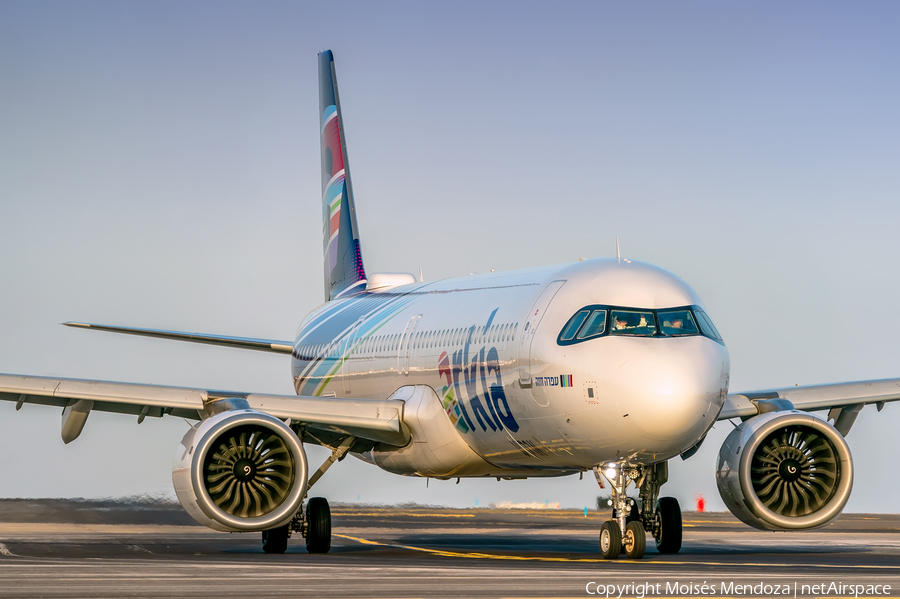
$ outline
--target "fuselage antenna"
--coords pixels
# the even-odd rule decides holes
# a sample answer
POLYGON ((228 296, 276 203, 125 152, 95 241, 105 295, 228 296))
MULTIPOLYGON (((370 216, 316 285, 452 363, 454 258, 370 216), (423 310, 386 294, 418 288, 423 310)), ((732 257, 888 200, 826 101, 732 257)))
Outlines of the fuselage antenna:
POLYGON ((420 263, 419 268, 419 282, 424 283, 424 282, 422 266, 420 263))
POLYGON ((618 236, 616 236, 616 254, 618 263, 621 263, 621 256, 618 236))

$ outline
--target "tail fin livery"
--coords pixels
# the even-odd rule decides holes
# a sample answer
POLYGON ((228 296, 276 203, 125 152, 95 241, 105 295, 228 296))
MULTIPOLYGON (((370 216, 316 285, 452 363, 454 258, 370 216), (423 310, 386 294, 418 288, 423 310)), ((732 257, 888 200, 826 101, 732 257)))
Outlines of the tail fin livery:
POLYGON ((351 288, 364 285, 366 278, 359 245, 358 232, 349 168, 347 157, 333 56, 329 49, 319 53, 319 81, 323 210, 324 261, 325 301, 331 300, 351 288))

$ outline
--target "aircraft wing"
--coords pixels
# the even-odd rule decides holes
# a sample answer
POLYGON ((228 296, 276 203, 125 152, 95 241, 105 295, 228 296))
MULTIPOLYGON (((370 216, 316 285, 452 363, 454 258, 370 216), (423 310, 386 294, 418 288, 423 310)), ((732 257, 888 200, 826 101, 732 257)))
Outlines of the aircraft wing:
POLYGON ((797 386, 759 391, 728 394, 726 401, 718 419, 723 420, 738 417, 746 418, 757 415, 760 411, 755 403, 761 400, 783 399, 788 401, 798 410, 808 411, 829 410, 828 419, 836 422, 836 429, 841 430, 842 417, 848 431, 858 413, 865 405, 875 404, 880 412, 885 403, 900 400, 900 379, 883 379, 866 381, 808 386, 797 386))
POLYGON ((93 330, 190 342, 224 346, 229 347, 286 354, 291 354, 293 350, 293 344, 288 341, 239 337, 207 334, 203 333, 187 332, 116 326, 75 322, 64 322, 63 326, 93 330))
POLYGON ((78 437, 90 410, 136 415, 139 423, 146 417, 160 417, 167 415, 197 420, 206 415, 205 406, 218 398, 244 398, 252 408, 295 423, 305 424, 313 434, 311 442, 320 442, 350 435, 375 443, 381 442, 393 445, 405 445, 409 439, 401 424, 404 402, 399 400, 378 400, 262 394, 91 380, 0 374, 0 400, 16 402, 16 410, 27 404, 54 406, 63 409, 62 437, 66 444, 78 437), (71 412, 83 414, 81 418, 70 419, 71 412))

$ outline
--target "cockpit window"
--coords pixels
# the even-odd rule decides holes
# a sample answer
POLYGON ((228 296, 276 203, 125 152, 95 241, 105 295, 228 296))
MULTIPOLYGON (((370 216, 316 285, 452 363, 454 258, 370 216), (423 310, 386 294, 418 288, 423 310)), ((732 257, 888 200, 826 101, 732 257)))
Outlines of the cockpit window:
POLYGON ((612 310, 610 321, 610 335, 652 336, 657 333, 655 319, 653 312, 645 311, 617 310, 612 310))
POLYGON ((582 308, 575 313, 563 327, 557 340, 558 345, 570 345, 605 336, 676 337, 704 335, 722 344, 722 339, 709 317, 699 306, 676 307, 658 310, 599 305, 590 305, 582 308))
POLYGON ((581 340, 587 339, 601 335, 606 331, 606 322, 607 310, 594 310, 589 318, 578 334, 576 339, 581 340))
POLYGON ((569 322, 563 330, 560 336, 560 341, 569 341, 573 339, 587 316, 590 314, 590 310, 582 310, 577 313, 569 322))
POLYGON ((665 336, 697 335, 699 331, 690 310, 675 310, 675 311, 658 312, 660 328, 660 333, 665 336))
POLYGON ((701 328, 706 336, 719 340, 721 340, 721 337, 708 315, 701 309, 697 308, 695 310, 701 328))

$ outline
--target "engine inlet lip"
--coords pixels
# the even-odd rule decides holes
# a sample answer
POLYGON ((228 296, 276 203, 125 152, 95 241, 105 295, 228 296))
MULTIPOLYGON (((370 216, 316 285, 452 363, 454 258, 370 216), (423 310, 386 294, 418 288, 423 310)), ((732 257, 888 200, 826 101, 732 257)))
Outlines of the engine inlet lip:
POLYGON ((796 411, 785 413, 773 412, 773 418, 762 424, 747 441, 741 455, 739 466, 739 478, 741 490, 747 507, 753 514, 771 526, 783 529, 809 529, 826 524, 840 514, 849 498, 853 482, 853 465, 849 447, 843 437, 829 424, 810 414, 796 411), (793 517, 780 515, 766 507, 755 493, 751 477, 751 464, 753 455, 763 440, 772 432, 780 428, 794 425, 807 426, 823 436, 834 445, 839 461, 839 481, 830 503, 821 509, 805 516, 793 517))
POLYGON ((198 506, 207 517, 237 531, 260 531, 281 526, 291 519, 301 503, 306 493, 308 482, 308 466, 305 452, 297 436, 281 420, 263 412, 240 410, 234 410, 232 414, 211 426, 194 445, 198 448, 191 464, 190 473, 196 496, 198 506), (203 477, 203 467, 208 452, 214 440, 233 428, 252 424, 259 425, 282 433, 295 467, 294 477, 301 482, 293 488, 276 510, 264 516, 252 518, 241 518, 228 513, 215 504, 207 491, 203 477))

